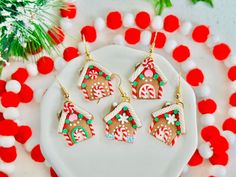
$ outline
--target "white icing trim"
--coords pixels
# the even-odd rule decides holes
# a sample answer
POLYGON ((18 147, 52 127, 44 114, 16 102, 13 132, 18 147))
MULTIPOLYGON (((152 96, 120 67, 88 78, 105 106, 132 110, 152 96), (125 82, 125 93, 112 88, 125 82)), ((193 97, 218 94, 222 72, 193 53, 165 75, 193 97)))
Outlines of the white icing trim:
MULTIPOLYGON (((140 74, 145 68, 143 66, 143 61, 131 76, 129 79, 130 82, 133 82, 140 74)), ((154 63, 154 69, 159 75, 165 84, 167 82, 167 78, 166 77, 160 68, 155 64, 155 60, 154 63)), ((145 57, 144 61, 146 59, 145 57)))
POLYGON ((130 103, 126 102, 123 102, 119 104, 114 110, 104 117, 104 120, 106 123, 114 117, 116 116, 116 114, 120 112, 120 109, 121 111, 123 107, 126 106, 128 109, 131 115, 136 123, 138 128, 140 128, 142 126, 141 122, 138 118, 137 114, 135 113, 134 109, 130 103))
POLYGON ((111 76, 112 74, 112 72, 111 72, 107 69, 101 65, 94 61, 88 61, 84 66, 80 76, 79 75, 78 86, 80 87, 84 79, 84 77, 86 74, 87 70, 90 65, 92 65, 98 68, 108 75, 111 76))
POLYGON ((178 104, 173 104, 171 105, 166 107, 152 113, 153 117, 158 117, 156 116, 161 115, 176 109, 179 110, 179 118, 181 130, 182 133, 185 133, 186 132, 185 123, 184 116, 184 112, 183 107, 178 104))

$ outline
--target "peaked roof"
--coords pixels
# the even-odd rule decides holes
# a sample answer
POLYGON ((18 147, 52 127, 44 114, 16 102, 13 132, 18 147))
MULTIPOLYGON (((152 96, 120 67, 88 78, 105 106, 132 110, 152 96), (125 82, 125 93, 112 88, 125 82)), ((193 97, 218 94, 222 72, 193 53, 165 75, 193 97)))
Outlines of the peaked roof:
POLYGON ((107 122, 116 116, 116 114, 120 112, 121 109, 122 111, 122 108, 126 106, 128 109, 130 113, 133 118, 133 119, 137 125, 138 128, 142 126, 141 122, 138 118, 138 117, 130 103, 126 102, 123 102, 121 103, 111 112, 106 116, 104 118, 105 122, 107 122))
POLYGON ((131 76, 129 79, 130 82, 133 82, 141 73, 145 68, 146 60, 151 59, 152 61, 153 66, 154 70, 158 73, 160 77, 163 81, 165 83, 167 82, 167 78, 166 77, 159 67, 157 66, 152 58, 147 57, 147 58, 144 59, 143 62, 142 62, 131 76))
MULTIPOLYGON (((62 132, 65 122, 66 117, 68 113, 63 111, 63 110, 62 108, 62 113, 60 118, 58 128, 58 132, 62 132)), ((86 111, 80 107, 77 106, 72 103, 74 106, 74 110, 78 111, 80 113, 88 119, 93 119, 93 115, 90 113, 86 111)), ((64 108, 64 104, 65 104, 64 102, 63 106, 64 108)))
POLYGON ((112 75, 112 72, 107 69, 101 65, 94 61, 88 61, 84 66, 78 81, 78 86, 82 86, 81 85, 84 79, 84 75, 85 76, 88 69, 91 65, 96 67, 102 71, 106 74, 110 76, 112 75))
POLYGON ((182 133, 185 133, 186 131, 184 117, 184 111, 182 106, 178 104, 174 103, 176 104, 173 104, 169 106, 163 108, 159 110, 152 113, 153 117, 158 117, 156 116, 161 115, 169 112, 176 109, 179 110, 179 118, 181 130, 182 133))

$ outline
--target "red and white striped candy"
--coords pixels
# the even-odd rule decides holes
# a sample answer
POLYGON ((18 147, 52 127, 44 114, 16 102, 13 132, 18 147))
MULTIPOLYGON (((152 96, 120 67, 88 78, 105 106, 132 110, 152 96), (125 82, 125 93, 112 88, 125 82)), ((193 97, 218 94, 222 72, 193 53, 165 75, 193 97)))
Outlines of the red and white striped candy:
POLYGON ((101 98, 105 96, 106 96, 106 92, 103 86, 99 85, 95 85, 97 86, 94 86, 93 90, 93 94, 96 99, 101 98))
POLYGON ((64 105, 64 112, 72 113, 74 110, 74 105, 70 102, 66 102, 64 105))
POLYGON ((94 70, 91 70, 91 72, 90 70, 88 74, 91 79, 96 79, 98 76, 98 72, 94 70))
POLYGON ((143 67, 148 68, 154 68, 154 60, 151 58, 146 58, 143 62, 143 64, 142 62, 143 67))
POLYGON ((146 98, 144 99, 151 98, 155 98, 156 96, 155 95, 155 91, 154 87, 148 84, 146 84, 142 86, 139 91, 139 97, 142 98, 146 98))
POLYGON ((164 142, 165 143, 167 143, 168 138, 170 135, 170 133, 168 129, 166 128, 168 127, 160 127, 156 132, 154 136, 158 139, 164 142))

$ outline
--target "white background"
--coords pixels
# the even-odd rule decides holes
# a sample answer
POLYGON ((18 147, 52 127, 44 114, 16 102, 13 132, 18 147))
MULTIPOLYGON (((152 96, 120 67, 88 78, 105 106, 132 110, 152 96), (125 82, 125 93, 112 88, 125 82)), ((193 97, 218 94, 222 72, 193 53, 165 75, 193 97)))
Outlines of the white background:
MULTIPOLYGON (((232 0, 215 0, 214 3, 215 7, 213 9, 202 3, 193 6, 189 0, 173 0, 174 7, 164 11, 163 15, 171 13, 175 14, 182 20, 186 20, 198 24, 206 24, 210 26, 212 33, 219 35, 221 39, 231 45, 233 52, 235 51, 235 47, 236 37, 235 33, 236 29, 236 15, 235 11, 236 5, 236 1, 232 0)), ((187 44, 189 45, 192 52, 192 58, 204 72, 206 77, 205 82, 212 87, 212 96, 216 101, 218 105, 218 109, 216 115, 217 120, 216 124, 219 128, 226 117, 227 119, 228 101, 229 94, 228 89, 230 83, 225 75, 227 70, 222 63, 215 61, 209 51, 204 45, 194 44, 184 37, 178 35, 170 35, 170 38, 175 39, 180 43, 187 44)), ((76 19, 73 22, 73 29, 66 31, 67 38, 64 44, 66 45, 77 45, 78 41, 80 41, 80 30, 82 25, 92 25, 95 18, 99 16, 104 18, 109 11, 116 10, 123 12, 130 12, 134 14, 141 10, 146 10, 153 14, 153 8, 151 4, 142 0, 76 0, 78 11, 76 19)), ((39 163, 35 163, 25 151, 21 145, 17 145, 18 154, 18 158, 16 162, 16 177, 45 177, 49 176, 48 169, 43 165, 39 163)), ((21 110, 21 121, 32 126, 33 130, 33 140, 37 142, 39 134, 39 105, 33 102, 30 104, 20 106, 21 110)), ((41 88, 46 89, 53 78, 53 74, 49 76, 39 76, 29 79, 27 82, 35 89, 41 88)), ((119 32, 112 32, 110 31, 102 34, 98 34, 98 40, 92 46, 93 49, 98 48, 104 45, 111 43, 114 34, 123 33, 121 29, 119 32)), ((206 160, 203 165, 191 169, 185 176, 197 177, 200 176, 209 176, 208 172, 209 164, 206 160)), ((235 167, 233 170, 233 166, 236 162, 236 145, 231 147, 229 152, 230 156, 230 162, 227 167, 228 171, 227 177, 231 177, 235 176, 235 167)), ((3 77, 7 78, 9 74, 14 71, 16 67, 23 64, 13 64, 5 70, 3 77)), ((180 68, 177 63, 173 61, 170 55, 161 50, 155 51, 163 55, 178 69, 180 68)), ((135 48, 146 50, 148 49, 141 46, 132 46, 135 48)), ((199 123, 199 129, 202 127, 199 123)))

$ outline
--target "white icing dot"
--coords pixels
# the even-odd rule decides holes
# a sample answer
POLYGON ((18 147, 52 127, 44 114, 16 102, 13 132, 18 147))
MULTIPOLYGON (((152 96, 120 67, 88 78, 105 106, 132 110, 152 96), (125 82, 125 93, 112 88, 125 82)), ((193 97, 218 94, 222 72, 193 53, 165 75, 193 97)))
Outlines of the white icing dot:
POLYGON ((70 125, 71 126, 72 126, 71 122, 70 125))
POLYGON ((102 84, 103 85, 104 85, 103 81, 102 84))
POLYGON ((100 82, 97 82, 98 85, 100 85, 100 82))
POLYGON ((150 79, 150 82, 152 82, 152 79, 150 79))

